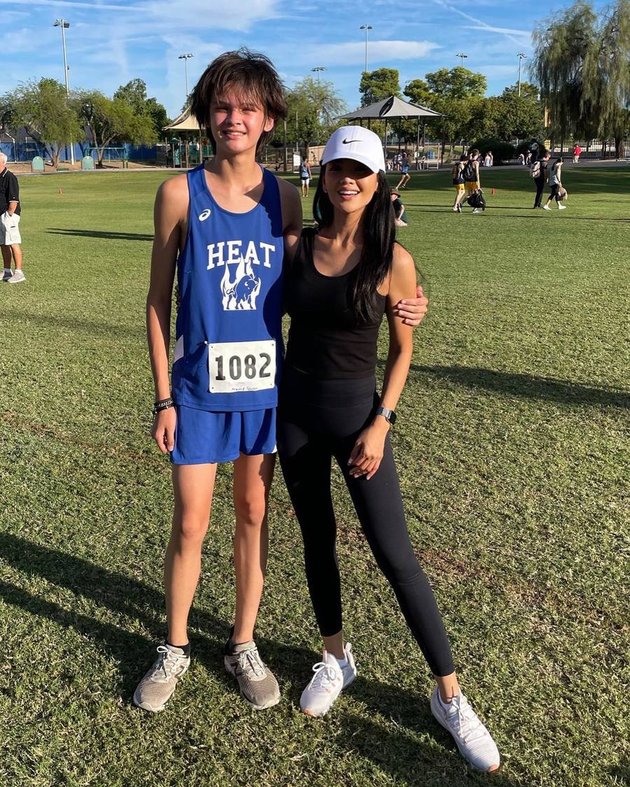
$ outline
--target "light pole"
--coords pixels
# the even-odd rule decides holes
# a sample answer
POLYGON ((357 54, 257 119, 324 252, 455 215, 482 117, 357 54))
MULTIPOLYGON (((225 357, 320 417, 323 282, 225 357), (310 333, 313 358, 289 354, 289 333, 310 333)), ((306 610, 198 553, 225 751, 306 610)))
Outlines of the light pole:
POLYGON ((320 66, 311 69, 311 71, 316 73, 317 75, 317 80, 319 84, 320 78, 320 72, 326 71, 326 67, 320 66))
POLYGON ((521 63, 523 59, 526 59, 526 55, 522 52, 517 54, 518 60, 518 95, 520 98, 521 92, 521 63))
POLYGON ((183 59, 185 68, 185 90, 186 102, 188 99, 188 88, 187 65, 187 61, 194 56, 192 53, 186 53, 179 56, 178 55, 178 59, 183 59))
POLYGON ((359 30, 365 30, 365 66, 364 71, 367 72, 368 70, 368 32, 374 28, 370 25, 365 24, 360 26, 359 30))
MULTIPOLYGON (((70 23, 62 18, 58 18, 52 26, 61 28, 64 69, 64 77, 67 99, 69 96, 69 68, 67 62, 67 56, 65 34, 65 30, 70 27, 70 23)), ((75 163, 73 145, 72 140, 70 140, 70 156, 72 166, 75 163)))
POLYGON ((456 56, 461 59, 461 67, 464 67, 464 60, 467 59, 468 55, 464 53, 458 53, 456 56))

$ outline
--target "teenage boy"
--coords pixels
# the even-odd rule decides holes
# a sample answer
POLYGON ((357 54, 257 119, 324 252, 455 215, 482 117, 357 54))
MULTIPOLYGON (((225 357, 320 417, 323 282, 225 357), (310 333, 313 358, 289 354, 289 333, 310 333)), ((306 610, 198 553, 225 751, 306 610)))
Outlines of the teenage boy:
MULTIPOLYGON (((208 66, 193 91, 191 109, 200 126, 208 129, 215 155, 211 161, 161 184, 155 201, 155 230, 147 308, 147 331, 156 397, 152 434, 162 452, 171 454, 175 507, 164 572, 168 633, 156 660, 137 687, 133 699, 138 706, 153 713, 162 710, 191 662, 187 623, 200 572, 202 543, 208 527, 217 463, 232 462, 235 516, 234 557, 236 580, 235 620, 223 656, 226 670, 236 678, 243 698, 255 709, 270 708, 281 699, 277 681, 258 653, 254 638, 254 628, 262 594, 268 548, 267 503, 275 462, 277 375, 282 359, 282 248, 296 244, 303 223, 299 197, 295 187, 260 167, 255 157, 271 136, 275 123, 287 113, 281 82, 271 62, 265 56, 241 50, 222 54, 208 66), (172 288, 176 271, 180 296, 171 381, 168 366, 172 288)), ((411 324, 418 324, 427 308, 421 291, 415 301, 401 302, 397 315, 411 324)))

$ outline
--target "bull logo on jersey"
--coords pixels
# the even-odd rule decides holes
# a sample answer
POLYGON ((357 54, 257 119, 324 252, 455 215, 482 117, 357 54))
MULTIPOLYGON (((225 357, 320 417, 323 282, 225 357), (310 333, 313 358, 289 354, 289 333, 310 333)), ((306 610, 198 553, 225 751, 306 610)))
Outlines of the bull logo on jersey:
POLYGON ((231 279, 230 266, 226 265, 221 282, 222 306, 225 311, 256 310, 256 300, 261 288, 261 279, 253 274, 251 261, 246 261, 241 257, 236 267, 234 278, 231 279))

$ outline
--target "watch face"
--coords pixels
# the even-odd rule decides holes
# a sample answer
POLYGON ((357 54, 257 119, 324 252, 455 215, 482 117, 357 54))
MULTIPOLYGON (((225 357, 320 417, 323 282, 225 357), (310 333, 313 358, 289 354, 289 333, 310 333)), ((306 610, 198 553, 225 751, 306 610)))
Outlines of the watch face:
POLYGON ((392 410, 381 406, 377 408, 376 413, 381 415, 392 425, 396 422, 396 413, 392 410))

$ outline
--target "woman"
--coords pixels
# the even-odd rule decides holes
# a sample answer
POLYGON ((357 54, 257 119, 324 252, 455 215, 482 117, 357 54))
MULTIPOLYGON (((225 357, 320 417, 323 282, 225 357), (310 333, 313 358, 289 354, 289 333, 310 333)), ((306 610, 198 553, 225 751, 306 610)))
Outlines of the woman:
POLYGON ((306 229, 285 275, 285 297, 291 324, 280 395, 278 445, 282 468, 303 535, 308 586, 324 645, 323 657, 301 697, 301 709, 309 716, 323 716, 357 675, 350 644, 343 640, 339 573, 335 553, 336 528, 331 496, 331 462, 333 455, 342 470, 364 532, 380 568, 393 587, 406 620, 437 679, 430 706, 438 722, 451 732, 463 756, 476 767, 489 772, 500 766, 497 746, 460 691, 446 634, 430 586, 415 557, 404 518, 403 507, 388 433, 395 420, 395 408, 405 383, 412 354, 412 331, 393 317, 393 304, 414 291, 415 267, 411 255, 395 241, 394 218, 380 139, 370 130, 353 125, 334 131, 325 148, 313 207, 320 220, 318 229, 306 229), (376 392, 375 375, 378 330, 384 312, 389 322, 390 343, 381 397, 376 392))
POLYGON ((299 171, 301 186, 301 195, 304 199, 308 197, 310 180, 312 176, 311 168, 308 162, 305 158, 302 158, 300 164, 299 171))
POLYGON ((551 188, 546 204, 542 207, 546 210, 551 210, 551 202, 555 199, 559 210, 563 210, 567 207, 560 203, 564 196, 560 196, 564 191, 561 179, 561 174, 563 163, 562 157, 558 157, 549 169, 548 182, 551 188))

